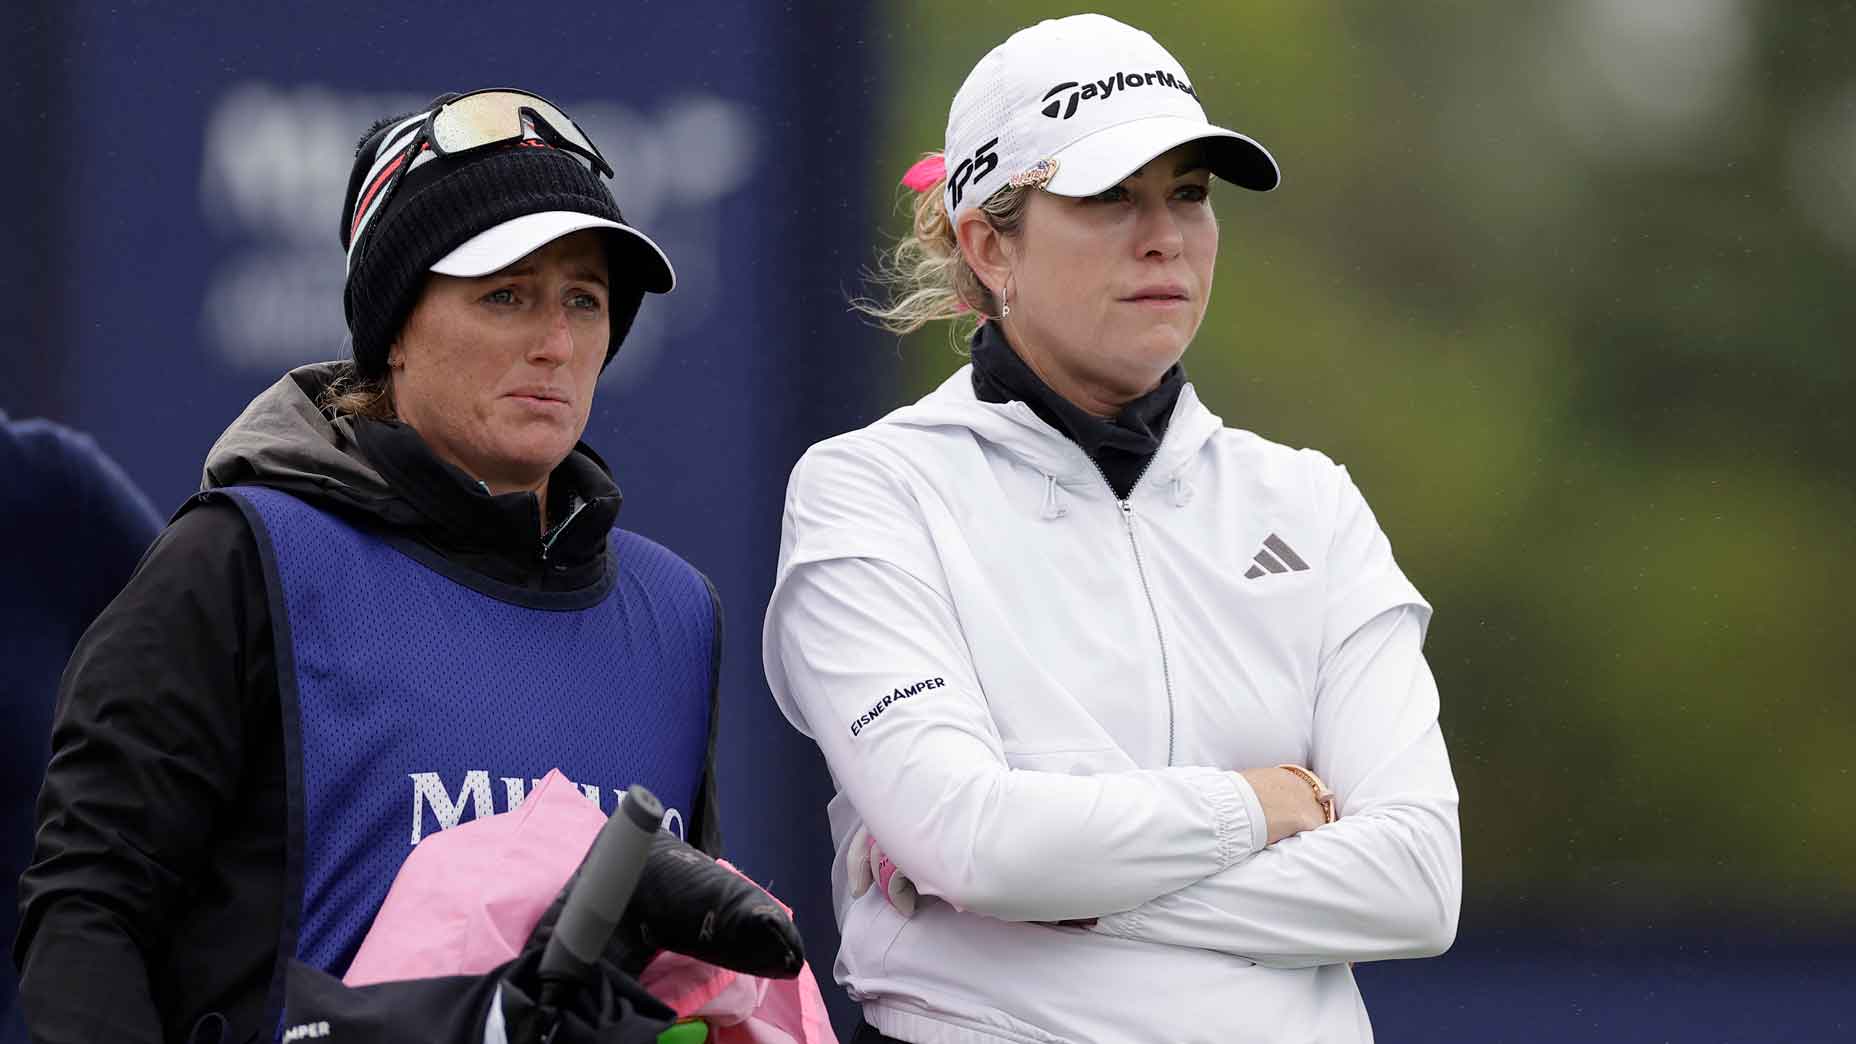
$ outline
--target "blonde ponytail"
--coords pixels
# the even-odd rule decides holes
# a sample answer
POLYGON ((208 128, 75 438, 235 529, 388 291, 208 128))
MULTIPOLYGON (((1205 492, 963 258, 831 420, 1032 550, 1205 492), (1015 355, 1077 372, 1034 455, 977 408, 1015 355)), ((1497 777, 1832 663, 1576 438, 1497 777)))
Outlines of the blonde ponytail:
MULTIPOLYGON (((999 313, 997 299, 968 264, 960 250, 953 225, 945 206, 945 173, 935 180, 917 183, 911 232, 881 254, 876 268, 867 274, 867 280, 886 291, 886 302, 864 297, 854 298, 849 304, 881 327, 898 335, 910 334, 935 321, 946 319, 977 321, 999 313)), ((983 215, 1001 235, 1014 236, 1021 232, 1027 203, 1034 188, 1003 186, 978 207, 983 215)), ((952 331, 957 337, 971 330, 962 321, 952 331)))

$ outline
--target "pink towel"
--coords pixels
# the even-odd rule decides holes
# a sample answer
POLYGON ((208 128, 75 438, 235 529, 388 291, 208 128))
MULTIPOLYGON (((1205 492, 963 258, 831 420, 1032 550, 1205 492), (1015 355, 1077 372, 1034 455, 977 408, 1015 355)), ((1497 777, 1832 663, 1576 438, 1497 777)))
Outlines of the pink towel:
MULTIPOLYGON (((483 973, 516 956, 541 916, 580 863, 607 817, 557 770, 551 770, 517 808, 433 834, 421 841, 405 861, 344 980, 349 987, 402 979, 483 973)), ((678 954, 662 953, 645 969, 640 983, 683 1017, 706 1020, 714 1044, 836 1044, 818 986, 808 966, 793 980, 772 980, 739 974, 678 954)))

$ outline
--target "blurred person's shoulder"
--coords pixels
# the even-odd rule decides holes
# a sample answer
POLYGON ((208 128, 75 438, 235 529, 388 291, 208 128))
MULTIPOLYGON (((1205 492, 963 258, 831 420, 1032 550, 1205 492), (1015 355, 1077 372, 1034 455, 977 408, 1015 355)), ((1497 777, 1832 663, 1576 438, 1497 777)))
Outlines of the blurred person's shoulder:
POLYGON ((152 504, 118 464, 89 435, 56 422, 40 418, 15 420, 0 412, 0 514, 13 532, 30 527, 65 532, 86 532, 135 545, 138 552, 160 528, 161 521, 152 504))
POLYGON ((9 499, 37 499, 62 492, 75 492, 83 483, 85 476, 99 470, 118 471, 90 436, 61 424, 43 418, 13 419, 0 411, 0 467, 9 479, 0 488, 9 499))

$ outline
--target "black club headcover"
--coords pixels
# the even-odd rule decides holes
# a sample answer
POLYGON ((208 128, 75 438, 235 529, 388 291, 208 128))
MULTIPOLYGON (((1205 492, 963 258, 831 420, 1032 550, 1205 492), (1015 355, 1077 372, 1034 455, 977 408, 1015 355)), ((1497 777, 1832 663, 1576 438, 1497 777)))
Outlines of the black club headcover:
POLYGON ((659 831, 631 902, 616 931, 614 942, 625 947, 621 967, 635 975, 660 950, 669 950, 735 971, 767 978, 793 978, 805 962, 801 938, 789 916, 775 900, 746 877, 734 872, 666 831, 659 831))

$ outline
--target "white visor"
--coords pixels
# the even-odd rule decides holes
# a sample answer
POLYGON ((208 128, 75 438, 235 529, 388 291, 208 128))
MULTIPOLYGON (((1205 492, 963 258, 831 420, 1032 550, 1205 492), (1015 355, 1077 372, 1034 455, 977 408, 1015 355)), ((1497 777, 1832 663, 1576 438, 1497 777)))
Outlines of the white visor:
POLYGON ((1262 191, 1273 189, 1280 181, 1280 172, 1272 156, 1263 146, 1246 136, 1190 117, 1174 115, 1157 115, 1113 125, 1090 134, 1061 149, 1052 156, 1058 167, 1044 189, 1064 196, 1089 196, 1108 190, 1158 156, 1179 145, 1194 141, 1204 141, 1207 168, 1216 176, 1245 188, 1262 191))
POLYGON ((675 272, 663 250, 645 234, 627 225, 589 214, 569 211, 544 211, 510 219, 472 237, 431 266, 430 272, 464 278, 483 277, 508 266, 562 236, 586 229, 603 228, 620 234, 611 239, 614 245, 613 268, 627 261, 645 291, 665 294, 675 287, 675 272))

